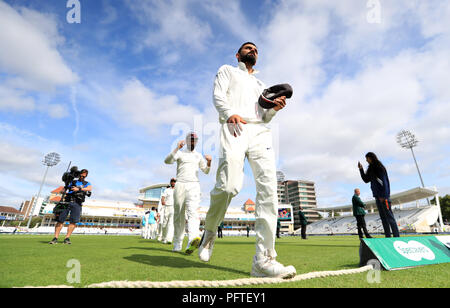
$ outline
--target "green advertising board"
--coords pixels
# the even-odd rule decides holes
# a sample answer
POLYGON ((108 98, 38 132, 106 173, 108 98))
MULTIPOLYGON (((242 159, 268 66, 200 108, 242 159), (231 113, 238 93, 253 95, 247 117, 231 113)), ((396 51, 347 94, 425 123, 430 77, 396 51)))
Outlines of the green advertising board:
POLYGON ((377 259, 386 270, 393 270, 426 265, 444 263, 450 262, 450 251, 449 246, 450 240, 450 236, 420 236, 416 237, 384 238, 371 238, 362 240, 360 248, 360 265, 366 265, 370 259, 377 259))

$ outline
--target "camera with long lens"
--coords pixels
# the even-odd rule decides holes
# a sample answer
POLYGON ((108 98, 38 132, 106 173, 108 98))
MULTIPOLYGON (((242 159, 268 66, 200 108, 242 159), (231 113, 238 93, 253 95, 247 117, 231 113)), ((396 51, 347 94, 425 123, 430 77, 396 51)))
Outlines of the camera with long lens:
POLYGON ((53 210, 53 213, 56 217, 60 215, 64 210, 68 208, 70 202, 75 202, 81 205, 85 201, 85 197, 91 197, 91 191, 81 191, 82 186, 77 186, 76 183, 81 174, 81 171, 79 171, 77 166, 73 166, 70 170, 65 172, 62 177, 62 180, 65 184, 63 193, 61 199, 61 201, 57 203, 53 210), (68 192, 72 187, 76 187, 80 188, 80 190, 69 193, 68 192))
POLYGON ((79 178, 80 174, 81 176, 81 171, 79 171, 77 166, 73 166, 70 170, 69 172, 65 172, 62 177, 62 180, 65 184, 65 188, 68 188, 70 184, 71 183, 73 182, 75 178, 79 178))

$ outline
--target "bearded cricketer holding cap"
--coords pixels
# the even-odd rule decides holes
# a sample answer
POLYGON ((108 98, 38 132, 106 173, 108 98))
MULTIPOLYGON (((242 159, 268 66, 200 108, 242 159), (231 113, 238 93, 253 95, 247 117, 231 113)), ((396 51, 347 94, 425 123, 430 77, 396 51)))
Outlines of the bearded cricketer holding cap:
POLYGON ((167 164, 177 163, 177 172, 176 176, 177 180, 173 194, 174 200, 174 222, 173 251, 177 252, 181 251, 184 237, 186 222, 187 220, 188 244, 185 252, 190 255, 200 245, 200 220, 197 212, 200 204, 201 191, 198 176, 198 170, 201 169, 205 174, 209 173, 212 159, 210 155, 203 156, 195 150, 198 138, 194 131, 187 134, 185 141, 179 141, 176 148, 166 157, 165 162, 167 164), (181 152, 180 150, 186 145, 185 149, 181 152))
POLYGON ((275 277, 290 278, 296 275, 296 269, 292 266, 285 266, 276 261, 275 238, 277 223, 277 207, 278 203, 275 155, 272 145, 272 135, 271 130, 267 125, 278 111, 286 107, 286 97, 290 97, 292 93, 280 96, 272 95, 262 96, 263 92, 267 94, 264 83, 257 79, 255 75, 257 71, 253 69, 258 57, 258 50, 255 44, 247 42, 240 47, 236 55, 238 66, 223 65, 218 71, 214 83, 213 100, 219 115, 220 127, 220 156, 214 189, 210 193, 210 207, 207 214, 205 224, 205 230, 199 250, 199 258, 206 262, 210 260, 215 240, 217 227, 223 220, 232 198, 236 196, 242 187, 244 175, 244 163, 246 156, 253 171, 257 191, 255 216, 256 252, 253 261, 251 275, 257 277, 275 277), (268 102, 270 109, 266 108, 268 102))

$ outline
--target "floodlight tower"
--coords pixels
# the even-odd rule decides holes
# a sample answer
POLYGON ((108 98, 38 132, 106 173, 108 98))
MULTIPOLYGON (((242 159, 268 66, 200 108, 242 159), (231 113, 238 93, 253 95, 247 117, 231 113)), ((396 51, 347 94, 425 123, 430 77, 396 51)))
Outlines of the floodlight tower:
POLYGON ((417 162, 414 153, 413 148, 417 145, 419 141, 417 139, 414 134, 407 130, 401 130, 397 135, 397 143, 402 147, 408 149, 410 149, 419 175, 422 186, 423 187, 425 187, 423 181, 417 162))
MULTIPOLYGON (((423 188, 425 188, 425 187, 419 168, 413 149, 418 143, 419 142, 415 135, 410 132, 411 131, 405 130, 401 130, 397 135, 397 143, 402 147, 406 149, 410 149, 417 169, 421 183, 423 188)), ((430 204, 429 200, 427 198, 428 204, 430 204)))
POLYGON ((28 229, 30 227, 31 219, 36 205, 40 196, 42 188, 44 184, 47 174, 49 167, 51 167, 57 165, 60 161, 60 155, 57 153, 53 152, 48 154, 44 157, 43 164, 47 166, 47 167, 44 174, 43 180, 42 180, 38 194, 32 205, 31 211, 29 213, 29 218, 27 226, 28 229))

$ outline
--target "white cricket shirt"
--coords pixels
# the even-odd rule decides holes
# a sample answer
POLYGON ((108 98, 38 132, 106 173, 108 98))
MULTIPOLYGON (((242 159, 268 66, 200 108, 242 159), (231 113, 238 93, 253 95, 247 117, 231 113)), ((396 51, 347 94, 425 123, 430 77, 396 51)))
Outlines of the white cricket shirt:
POLYGON ((268 123, 277 112, 273 109, 265 109, 259 106, 258 99, 266 87, 265 84, 254 76, 256 71, 252 74, 249 73, 244 63, 239 62, 237 68, 226 64, 219 68, 215 78, 213 94, 213 101, 215 106, 219 113, 219 120, 221 124, 226 123, 229 117, 235 114, 240 116, 249 123, 268 123))
POLYGON ((164 163, 169 164, 177 163, 177 174, 176 176, 177 182, 199 182, 198 175, 198 170, 201 169, 205 174, 209 173, 210 169, 207 165, 207 163, 203 156, 195 150, 191 151, 186 148, 176 151, 172 151, 166 158, 164 163))
POLYGON ((174 189, 172 187, 168 187, 164 192, 162 196, 165 198, 165 206, 173 206, 174 202, 173 193, 174 193, 174 189))

